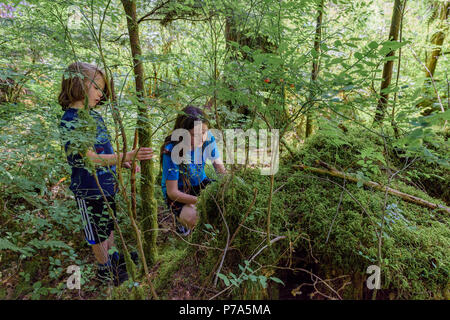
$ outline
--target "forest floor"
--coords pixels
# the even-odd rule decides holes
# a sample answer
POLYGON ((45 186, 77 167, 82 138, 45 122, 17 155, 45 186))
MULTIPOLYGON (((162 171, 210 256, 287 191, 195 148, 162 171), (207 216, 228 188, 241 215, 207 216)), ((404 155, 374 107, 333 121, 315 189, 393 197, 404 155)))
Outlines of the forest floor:
MULTIPOLYGON (((278 242, 272 253, 266 249, 254 263, 274 266, 259 270, 258 277, 278 277, 285 285, 280 285, 271 281, 265 290, 249 281, 218 297, 248 299, 263 291, 266 299, 324 299, 315 286, 312 275, 305 272, 274 268, 294 265, 325 277, 338 291, 349 284, 342 276, 353 276, 377 260, 376 224, 385 219, 384 254, 387 280, 391 281, 391 288, 379 294, 379 298, 386 299, 397 296, 441 299, 448 294, 448 244, 450 240, 448 215, 406 202, 395 196, 388 198, 391 208, 383 218, 380 214, 385 197, 384 192, 358 186, 350 181, 345 184, 346 195, 338 186, 343 182, 338 178, 326 179, 293 168, 300 162, 314 167, 318 158, 337 167, 346 167, 351 174, 367 168, 366 159, 381 159, 383 150, 382 145, 365 146, 370 139, 356 130, 352 135, 341 136, 341 145, 336 147, 327 134, 314 136, 299 156, 286 160, 275 178, 271 226, 273 234, 303 238, 292 247, 293 240, 278 242), (287 250, 291 252, 289 256, 278 260, 287 250)), ((16 252, 1 251, 0 299, 83 299, 90 300, 115 298, 116 289, 100 286, 94 279, 96 263, 90 247, 83 238, 82 231, 76 229, 79 224, 75 203, 65 182, 51 189, 50 195, 14 199, 12 192, 3 205, 10 208, 1 224, 8 227, 20 241, 15 244, 27 249, 34 240, 51 244, 58 240, 62 241, 73 249, 82 268, 84 282, 79 290, 69 290, 63 286, 68 276, 64 269, 73 264, 63 248, 41 246, 31 255, 21 260, 16 252), (47 233, 29 231, 26 225, 31 229, 43 228, 47 233), (58 269, 60 274, 51 273, 58 269)), ((158 257, 155 265, 149 266, 150 276, 160 299, 170 300, 209 299, 225 288, 222 279, 213 287, 220 250, 202 250, 201 245, 210 241, 215 248, 224 249, 226 242, 226 232, 213 202, 208 196, 199 199, 205 203, 204 212, 208 212, 212 221, 202 220, 191 235, 183 237, 176 233, 172 215, 158 194, 158 257), (205 230, 207 222, 217 232, 214 240, 205 230)), ((222 274, 238 273, 238 266, 251 256, 265 240, 267 201, 270 191, 268 178, 250 170, 236 174, 232 188, 223 193, 220 183, 208 186, 210 193, 219 192, 226 197, 227 219, 236 229, 250 205, 254 189, 260 190, 246 225, 257 230, 241 232, 235 240, 222 269, 222 274)), ((443 167, 416 162, 417 166, 398 178, 393 186, 403 191, 435 203, 448 204, 448 172, 443 167), (416 187, 418 182, 424 185, 420 188, 416 187)), ((370 167, 374 172, 364 171, 371 180, 382 182, 386 179, 386 168, 377 164, 370 167)), ((129 223, 124 223, 122 231, 131 251, 135 242, 129 223)), ((128 299, 126 283, 118 297, 128 299)), ((368 292, 359 290, 358 298, 367 298, 368 292)), ((125 210, 118 213, 120 219, 125 218, 125 210)), ((116 234, 116 247, 122 249, 116 234)))

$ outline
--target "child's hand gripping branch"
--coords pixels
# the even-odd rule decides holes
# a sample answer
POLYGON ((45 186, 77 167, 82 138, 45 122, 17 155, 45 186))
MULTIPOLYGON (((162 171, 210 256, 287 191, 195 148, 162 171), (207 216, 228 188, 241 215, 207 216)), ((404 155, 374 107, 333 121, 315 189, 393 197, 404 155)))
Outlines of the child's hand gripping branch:
MULTIPOLYGON (((132 163, 130 162, 124 162, 123 164, 123 168, 130 169, 132 169, 132 163)), ((135 164, 135 173, 139 173, 140 171, 140 166, 137 164, 135 164)))
MULTIPOLYGON (((106 154, 98 154, 93 150, 89 150, 86 155, 91 161, 95 163, 103 166, 107 166, 116 165, 118 161, 122 163, 123 153, 106 154)), ((125 154, 125 161, 124 166, 131 168, 131 163, 133 159, 143 161, 152 159, 156 157, 153 153, 153 149, 148 147, 142 147, 133 150, 125 154)), ((136 168, 140 168, 137 165, 136 168)))

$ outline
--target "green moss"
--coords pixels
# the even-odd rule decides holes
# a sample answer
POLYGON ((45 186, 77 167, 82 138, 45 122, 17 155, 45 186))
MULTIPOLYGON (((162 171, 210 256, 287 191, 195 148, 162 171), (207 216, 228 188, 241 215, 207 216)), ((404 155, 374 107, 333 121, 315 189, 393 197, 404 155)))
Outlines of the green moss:
MULTIPOLYGON (((385 193, 347 182, 343 191, 341 179, 316 175, 293 169, 291 165, 300 162, 313 166, 318 159, 351 173, 367 169, 365 173, 368 178, 383 183, 387 182, 383 159, 383 145, 381 140, 360 130, 350 129, 346 134, 336 133, 334 138, 329 138, 329 132, 315 134, 295 158, 284 159, 279 171, 275 176, 270 228, 273 235, 289 237, 295 250, 307 254, 299 258, 311 263, 317 259, 318 275, 325 275, 330 270, 337 270, 338 274, 348 274, 359 281, 353 283, 354 288, 347 290, 351 294, 343 296, 349 298, 361 290, 361 282, 369 265, 378 264, 378 233, 382 219, 385 200, 385 193), (372 168, 363 167, 367 164, 358 160, 372 160, 372 168)), ((406 202, 390 194, 386 202, 387 206, 384 217, 381 272, 383 290, 394 293, 396 297, 408 299, 442 298, 448 290, 450 245, 449 215, 406 202)), ((270 189, 269 177, 260 175, 258 170, 239 171, 210 186, 201 195, 198 207, 201 214, 200 226, 207 224, 212 226, 216 235, 212 235, 199 227, 193 235, 193 243, 225 248, 227 238, 235 232, 252 202, 254 189, 258 189, 258 195, 245 223, 246 228, 242 228, 232 244, 232 250, 228 251, 221 273, 226 275, 230 273, 240 274, 239 267, 265 244, 267 221, 267 208, 270 189), (229 230, 228 234, 219 210, 224 214, 229 230)), ((289 248, 289 241, 284 238, 261 252, 251 267, 279 264, 286 260, 287 255, 282 256, 289 248)), ((205 278, 214 269, 221 256, 221 250, 204 250, 200 270, 201 277, 205 278)), ((393 180, 392 186, 404 192, 415 195, 435 203, 443 203, 401 180, 393 180)), ((232 292, 242 298, 254 283, 248 281, 241 284, 241 289, 232 292)))
POLYGON ((179 242, 179 248, 167 247, 163 250, 161 250, 161 254, 157 257, 161 260, 156 263, 160 263, 157 272, 157 276, 154 278, 153 285, 156 291, 161 299, 166 298, 165 293, 169 287, 172 282, 173 275, 179 270, 183 268, 183 264, 187 257, 187 251, 186 246, 179 242))

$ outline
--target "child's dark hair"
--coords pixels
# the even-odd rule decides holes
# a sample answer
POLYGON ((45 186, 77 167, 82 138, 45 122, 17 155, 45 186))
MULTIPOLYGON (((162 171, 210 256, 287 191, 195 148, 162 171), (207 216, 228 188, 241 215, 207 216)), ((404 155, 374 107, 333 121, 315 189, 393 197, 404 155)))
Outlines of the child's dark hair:
MULTIPOLYGON (((64 73, 62 78, 61 91, 58 98, 58 101, 64 111, 68 109, 71 103, 85 99, 87 92, 86 83, 86 79, 94 79, 96 75, 100 74, 102 76, 105 83, 104 93, 99 103, 100 104, 108 100, 112 96, 107 85, 106 76, 103 70, 100 69, 96 66, 88 63, 80 62, 75 62, 68 66, 64 73)), ((111 89, 113 82, 111 78, 111 89)))
MULTIPOLYGON (((209 121, 206 115, 200 108, 191 105, 187 105, 181 112, 177 117, 175 123, 173 130, 180 129, 184 129, 189 130, 193 129, 196 121, 201 121, 209 126, 209 121)), ((165 139, 160 149, 160 170, 162 170, 163 155, 172 153, 167 151, 165 147, 172 142, 171 135, 170 133, 165 139)), ((185 164, 181 164, 182 169, 185 170, 184 165, 185 164)), ((179 142, 174 142, 174 146, 178 144, 179 142)))
MULTIPOLYGON (((204 112, 199 108, 191 105, 187 105, 181 112, 182 113, 177 116, 173 130, 180 129, 184 129, 189 130, 193 129, 196 121, 201 121, 209 126, 209 122, 204 112)), ((165 147, 172 142, 170 133, 165 139, 161 147, 160 152, 160 162, 162 167, 162 162, 163 154, 168 154, 171 152, 166 151, 165 147)), ((180 142, 176 142, 175 145, 179 143, 180 142)))

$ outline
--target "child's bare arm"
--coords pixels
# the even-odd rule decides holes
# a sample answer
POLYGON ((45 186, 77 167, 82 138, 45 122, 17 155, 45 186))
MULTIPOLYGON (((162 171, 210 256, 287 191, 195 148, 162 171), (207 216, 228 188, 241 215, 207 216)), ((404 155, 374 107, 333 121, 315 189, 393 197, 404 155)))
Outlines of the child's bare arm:
POLYGON ((178 188, 178 181, 176 180, 166 180, 166 182, 167 196, 172 200, 187 204, 196 204, 197 200, 197 197, 180 191, 178 188))
MULTIPOLYGON (((122 161, 123 153, 107 154, 98 154, 92 150, 87 150, 86 156, 95 164, 106 166, 116 165, 119 156, 119 161, 122 161)), ((143 148, 133 150, 125 154, 125 161, 132 161, 133 158, 136 157, 136 160, 148 160, 154 157, 152 148, 147 148, 141 147, 143 148)))
POLYGON ((221 159, 219 158, 215 160, 214 159, 213 166, 215 169, 216 173, 221 174, 226 174, 227 172, 225 167, 221 159))

